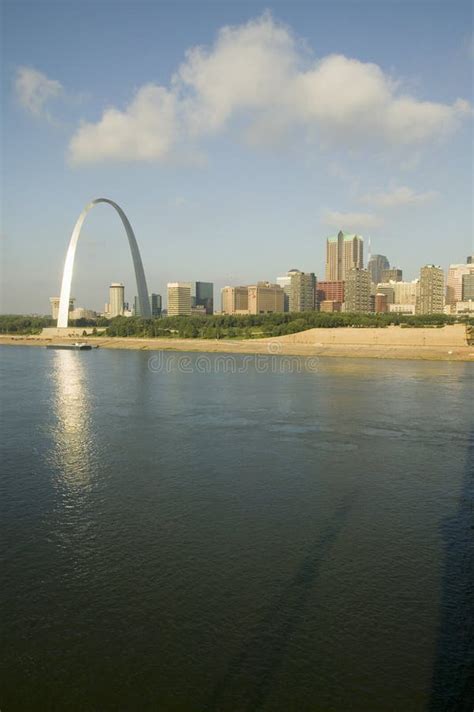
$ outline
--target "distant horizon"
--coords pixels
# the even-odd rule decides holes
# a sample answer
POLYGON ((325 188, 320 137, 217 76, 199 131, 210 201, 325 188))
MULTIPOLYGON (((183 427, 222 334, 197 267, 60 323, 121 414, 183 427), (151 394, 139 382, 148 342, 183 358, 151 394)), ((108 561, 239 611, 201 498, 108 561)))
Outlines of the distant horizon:
MULTIPOLYGON (((220 295, 222 289, 227 286, 243 286, 265 281, 275 283, 278 278, 284 276, 293 269, 301 269, 292 267, 273 278, 262 277, 252 282, 243 282, 221 283, 219 287, 213 279, 183 279, 175 280, 171 278, 165 281, 162 291, 154 290, 149 287, 149 294, 157 294, 161 296, 163 303, 163 307, 166 312, 167 290, 167 284, 172 281, 187 282, 194 283, 200 281, 212 283, 214 288, 214 304, 220 295)), ((130 296, 127 292, 127 284, 120 280, 111 279, 104 293, 104 301, 101 306, 86 304, 79 304, 77 299, 74 297, 76 308, 80 307, 101 313, 107 301, 108 295, 108 290, 111 284, 115 283, 122 283, 125 289, 125 303, 129 304, 132 310, 134 301, 137 296, 136 292, 130 296)), ((327 240, 337 236, 340 231, 344 234, 359 237, 364 243, 364 269, 368 268, 369 255, 367 254, 366 241, 363 235, 359 232, 351 232, 341 228, 341 230, 332 231, 332 233, 323 238, 324 250, 324 255, 327 240)), ((369 256, 373 257, 379 255, 386 257, 390 264, 390 269, 401 269, 403 273, 403 281, 412 281, 419 277, 419 271, 423 266, 436 263, 426 262, 420 265, 417 271, 413 272, 414 276, 407 276, 404 267, 398 264, 392 264, 389 256, 379 252, 372 251, 369 256)), ((0 314, 25 315, 48 315, 50 309, 43 312, 41 311, 18 312, 1 310, 0 314)), ((445 277, 450 266, 458 264, 466 264, 466 261, 462 262, 451 262, 446 265, 435 265, 443 269, 445 277)), ((302 272, 314 272, 318 281, 325 281, 325 276, 321 277, 312 269, 302 270, 302 272)), ((51 298, 59 297, 60 289, 60 280, 57 293, 51 294, 47 297, 48 303, 51 298)), ((122 235, 122 248, 126 252, 130 251, 122 235)), ((66 243, 65 254, 69 243, 69 238, 66 243)), ((325 260, 324 262, 323 275, 325 274, 325 260)), ((145 272, 146 275, 146 264, 144 264, 145 272)), ((120 235, 116 237, 120 240, 120 235)), ((466 255, 466 259, 471 255, 466 255)), ((132 282, 135 283, 133 277, 132 282)))
MULTIPOLYGON (((185 283, 188 282, 192 285, 198 282, 212 283, 214 292, 214 312, 220 311, 220 305, 219 301, 222 288, 229 286, 245 286, 259 282, 267 282, 275 284, 277 279, 286 276, 288 272, 297 269, 293 267, 278 275, 271 279, 262 278, 252 283, 239 283, 227 284, 217 288, 216 283, 211 280, 195 279, 170 280, 166 282, 163 291, 152 290, 149 286, 149 296, 156 294, 161 296, 163 308, 166 312, 167 302, 167 286, 169 282, 177 281, 185 283), (219 308, 216 309, 217 304, 219 308)), ((138 296, 135 292, 131 297, 127 292, 127 284, 123 283, 118 280, 111 280, 105 289, 104 303, 99 307, 94 306, 86 303, 80 305, 73 293, 71 297, 75 302, 75 308, 83 308, 102 313, 108 298, 108 289, 114 284, 120 284, 124 286, 125 298, 125 303, 129 305, 130 309, 133 309, 134 301, 138 296)), ((51 312, 50 307, 46 312, 34 311, 26 312, 4 311, 0 311, 1 315, 36 316, 48 316, 51 312)), ((397 265, 390 264, 389 269, 401 269, 403 274, 403 282, 413 281, 419 278, 419 269, 417 275, 413 277, 406 277, 404 268, 397 265)), ((446 278, 449 267, 457 265, 462 265, 467 264, 467 259, 474 256, 474 255, 466 255, 465 262, 452 262, 446 268, 441 265, 433 265, 443 269, 446 278)), ((59 288, 57 294, 52 294, 48 296, 48 307, 50 299, 59 298, 59 288)), ((321 277, 314 273, 318 283, 326 281, 325 276, 321 277)), ((364 269, 368 269, 368 260, 366 255, 364 255, 364 269)), ((380 253, 372 253, 370 257, 380 256, 389 257, 380 253)), ((363 236, 356 233, 345 233, 355 235, 363 240, 363 236)), ((420 265, 420 268, 433 263, 425 263, 424 265, 420 265)), ((144 265, 145 269, 146 274, 146 265, 144 265)), ((299 270, 303 272, 306 270, 299 270)))

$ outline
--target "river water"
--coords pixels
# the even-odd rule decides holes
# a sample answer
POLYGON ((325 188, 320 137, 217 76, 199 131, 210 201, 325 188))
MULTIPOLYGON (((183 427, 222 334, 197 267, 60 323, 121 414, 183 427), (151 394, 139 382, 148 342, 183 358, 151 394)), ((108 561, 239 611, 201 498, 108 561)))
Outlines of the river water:
POLYGON ((89 352, 53 351, 40 348, 1 347, 1 400, 2 646, 2 710, 98 710, 342 712, 468 711, 472 710, 473 596, 474 364, 335 359, 315 360, 255 357, 97 350, 89 352))

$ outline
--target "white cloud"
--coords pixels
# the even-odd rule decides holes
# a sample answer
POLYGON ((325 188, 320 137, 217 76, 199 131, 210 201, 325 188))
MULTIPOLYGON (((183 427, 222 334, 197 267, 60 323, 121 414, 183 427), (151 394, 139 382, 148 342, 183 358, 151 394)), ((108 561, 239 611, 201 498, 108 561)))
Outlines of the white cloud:
POLYGON ((395 99, 387 106, 386 117, 386 129, 388 137, 395 142, 401 144, 415 144, 430 138, 447 134, 456 129, 463 117, 472 113, 470 105, 466 100, 458 99, 451 105, 417 100, 407 96, 395 99))
POLYGON ((70 145, 70 155, 73 161, 82 162, 92 162, 105 159, 136 160, 151 160, 162 159, 167 156, 177 137, 177 115, 175 95, 164 88, 150 84, 140 89, 126 111, 120 111, 114 108, 107 109, 98 124, 84 123, 72 138, 70 145))
POLYGON ((46 108, 48 102, 62 94, 63 88, 60 82, 49 78, 41 72, 31 67, 19 67, 17 70, 14 83, 14 87, 17 98, 22 107, 35 116, 43 116, 49 118, 49 114, 46 108))
POLYGON ((346 213, 334 211, 328 211, 324 217, 325 224, 334 228, 347 232, 351 232, 379 227, 382 223, 379 217, 372 213, 354 212, 348 212, 346 213))
POLYGON ((429 191, 417 193, 412 189, 406 186, 400 186, 389 191, 372 193, 361 197, 361 202, 366 202, 384 208, 398 207, 408 205, 417 205, 429 202, 436 198, 438 195, 437 191, 429 191))
POLYGON ((199 134, 219 129, 238 113, 246 111, 267 111, 270 107, 281 104, 282 95, 286 95, 297 73, 298 53, 295 39, 287 28, 274 22, 267 12, 259 19, 237 27, 224 27, 219 32, 214 46, 210 49, 199 47, 191 49, 173 79, 173 86, 186 94, 185 104, 189 110, 188 119, 191 130, 199 134))
POLYGON ((451 105, 421 100, 403 93, 402 86, 377 65, 338 55, 330 55, 315 61, 305 45, 285 26, 275 21, 269 13, 240 26, 221 28, 211 48, 197 47, 190 49, 166 88, 151 84, 141 88, 125 109, 108 108, 98 122, 83 124, 72 139, 70 149, 72 159, 78 163, 110 159, 158 160, 168 156, 175 146, 226 130, 238 130, 253 144, 273 145, 292 132, 323 143, 357 148, 363 145, 388 146, 413 146, 433 140, 454 130, 471 109, 466 101, 458 100, 451 105))

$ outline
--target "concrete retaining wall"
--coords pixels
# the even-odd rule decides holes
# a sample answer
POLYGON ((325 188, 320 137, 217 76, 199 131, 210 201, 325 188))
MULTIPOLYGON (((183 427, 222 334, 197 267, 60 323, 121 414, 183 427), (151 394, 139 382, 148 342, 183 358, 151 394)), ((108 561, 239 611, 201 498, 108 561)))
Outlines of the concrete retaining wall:
POLYGON ((391 326, 384 328, 353 328, 349 327, 333 328, 316 328, 293 334, 277 338, 285 343, 322 345, 332 344, 347 345, 414 346, 444 346, 448 347, 467 346, 466 327, 460 323, 437 328, 403 328, 399 326, 391 326))

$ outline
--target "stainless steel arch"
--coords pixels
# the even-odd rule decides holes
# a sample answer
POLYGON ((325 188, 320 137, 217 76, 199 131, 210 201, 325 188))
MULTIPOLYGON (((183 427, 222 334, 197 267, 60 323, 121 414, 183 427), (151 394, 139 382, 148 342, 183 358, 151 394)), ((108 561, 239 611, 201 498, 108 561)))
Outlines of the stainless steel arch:
POLYGON ((81 213, 75 225, 70 241, 65 262, 61 287, 59 311, 57 326, 63 328, 68 326, 69 304, 75 254, 77 244, 85 218, 94 205, 101 203, 106 203, 112 206, 118 213, 125 229, 128 239, 133 261, 137 285, 139 303, 142 316, 146 318, 152 317, 146 280, 142 262, 137 242, 132 228, 125 214, 118 204, 107 198, 97 198, 89 203, 81 213))

